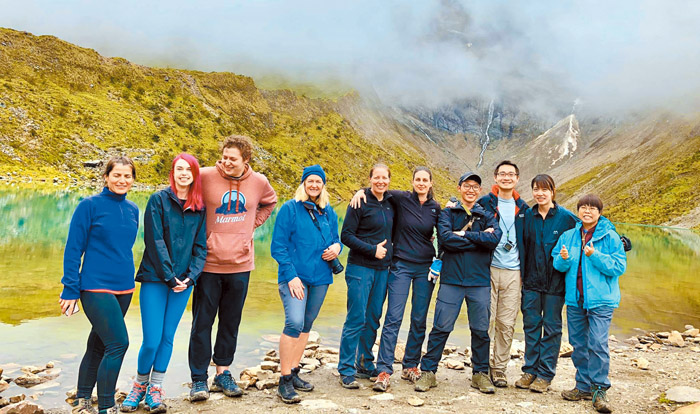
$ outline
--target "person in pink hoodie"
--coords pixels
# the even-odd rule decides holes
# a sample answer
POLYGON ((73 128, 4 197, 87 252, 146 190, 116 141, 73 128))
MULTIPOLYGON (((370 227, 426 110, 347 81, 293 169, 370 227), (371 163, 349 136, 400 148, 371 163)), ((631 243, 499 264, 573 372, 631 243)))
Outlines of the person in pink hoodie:
POLYGON ((269 218, 277 202, 276 193, 265 176, 252 170, 249 164, 253 147, 249 137, 233 135, 226 138, 222 146, 222 157, 215 166, 200 169, 204 201, 206 208, 207 259, 202 273, 194 289, 192 308, 193 318, 189 348, 189 363, 192 381, 190 401, 206 400, 209 396, 207 369, 211 359, 216 365, 216 374, 212 386, 212 391, 221 391, 228 397, 239 397, 243 393, 232 377, 229 369, 234 357, 240 320, 247 292, 250 273, 254 268, 254 253, 253 232, 269 218), (218 330, 212 356, 211 330, 218 312, 218 330))

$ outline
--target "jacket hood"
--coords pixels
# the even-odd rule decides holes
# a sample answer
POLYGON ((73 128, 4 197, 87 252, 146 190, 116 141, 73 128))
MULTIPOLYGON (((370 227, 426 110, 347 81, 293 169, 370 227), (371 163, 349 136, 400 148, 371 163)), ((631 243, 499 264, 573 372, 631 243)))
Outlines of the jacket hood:
MULTIPOLYGON (((499 188, 497 184, 494 184, 491 189, 491 194, 497 197, 499 193, 499 188)), ((517 190, 513 189, 513 197, 515 200, 519 200, 520 198, 520 196, 517 190)))
MULTIPOLYGON (((471 213, 475 213, 482 216, 486 216, 486 211, 479 203, 475 203, 473 207, 472 207, 470 211, 471 213)), ((462 210, 466 211, 465 207, 464 206, 461 201, 458 201, 457 205, 453 207, 449 207, 448 209, 453 210, 462 210)))
MULTIPOLYGON (((616 229, 614 225, 610 220, 605 217, 601 215, 596 226, 593 236, 592 241, 596 241, 601 239, 607 235, 607 234, 612 232, 616 233, 616 229)), ((581 221, 578 221, 575 228, 576 232, 580 232, 583 224, 581 221)))
POLYGON ((240 181, 244 180, 249 177, 253 173, 252 169, 249 164, 245 164, 245 169, 243 175, 240 177, 233 177, 228 175, 224 172, 224 168, 221 160, 217 160, 215 166, 220 175, 225 179, 234 181, 240 181))

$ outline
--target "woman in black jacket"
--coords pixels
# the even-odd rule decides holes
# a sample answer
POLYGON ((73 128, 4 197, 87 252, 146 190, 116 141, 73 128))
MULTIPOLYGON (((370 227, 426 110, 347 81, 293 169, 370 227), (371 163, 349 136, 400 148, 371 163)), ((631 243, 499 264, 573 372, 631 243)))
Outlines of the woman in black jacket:
POLYGON ((166 407, 162 400, 162 383, 172 352, 174 335, 195 283, 203 268, 207 252, 204 202, 202 196, 198 161, 191 155, 183 153, 173 159, 169 187, 152 195, 148 202, 144 219, 144 233, 145 251, 136 278, 141 284, 140 301, 143 335, 143 343, 139 351, 137 377, 129 394, 121 406, 122 412, 131 412, 137 409, 140 402, 144 397, 149 413, 165 413, 166 407))

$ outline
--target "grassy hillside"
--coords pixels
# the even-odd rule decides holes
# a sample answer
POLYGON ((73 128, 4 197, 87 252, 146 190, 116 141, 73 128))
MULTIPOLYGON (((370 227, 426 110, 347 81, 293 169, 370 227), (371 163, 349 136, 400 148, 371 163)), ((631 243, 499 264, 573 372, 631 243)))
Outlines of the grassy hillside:
MULTIPOLYGON (((408 188, 412 166, 428 163, 420 151, 405 141, 366 139, 334 108, 334 101, 308 98, 286 90, 260 91, 251 78, 230 73, 213 73, 144 67, 119 58, 107 58, 90 49, 81 48, 51 36, 34 36, 29 33, 0 28, 0 174, 14 173, 21 177, 74 179, 80 181, 99 176, 99 171, 83 167, 83 162, 121 153, 134 157, 138 164, 138 181, 149 184, 165 183, 172 156, 182 151, 194 153, 203 165, 212 165, 219 156, 219 144, 223 137, 234 133, 247 135, 255 140, 256 150, 252 164, 254 169, 265 173, 281 196, 290 196, 296 188, 302 167, 315 162, 323 165, 329 176, 329 188, 336 197, 346 198, 356 189, 365 184, 369 167, 378 160, 387 163, 392 169, 394 187, 408 188)), ((434 174, 438 187, 446 189, 452 180, 443 169, 434 174)))

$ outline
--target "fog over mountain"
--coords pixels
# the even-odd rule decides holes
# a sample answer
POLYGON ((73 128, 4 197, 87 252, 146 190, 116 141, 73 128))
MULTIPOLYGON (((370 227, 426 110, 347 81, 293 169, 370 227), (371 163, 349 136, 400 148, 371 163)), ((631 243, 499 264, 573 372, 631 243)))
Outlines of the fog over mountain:
POLYGON ((524 110, 546 114, 570 108, 578 98, 578 109, 597 117, 661 107, 681 111, 696 111, 700 106, 700 78, 695 74, 700 66, 700 31, 696 29, 700 13, 699 1, 619 1, 527 2, 443 0, 412 3, 397 1, 378 2, 363 0, 348 2, 315 0, 291 2, 272 1, 196 3, 180 0, 165 3, 149 2, 28 1, 20 3, 0 1, 0 26, 29 31, 35 34, 51 34, 111 56, 121 56, 141 64, 240 73, 258 77, 280 75, 294 82, 317 83, 339 82, 392 106, 440 107, 464 99, 507 99, 524 110))

